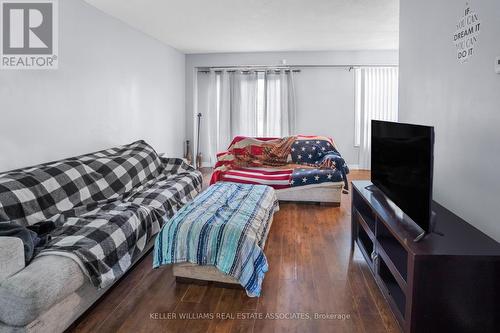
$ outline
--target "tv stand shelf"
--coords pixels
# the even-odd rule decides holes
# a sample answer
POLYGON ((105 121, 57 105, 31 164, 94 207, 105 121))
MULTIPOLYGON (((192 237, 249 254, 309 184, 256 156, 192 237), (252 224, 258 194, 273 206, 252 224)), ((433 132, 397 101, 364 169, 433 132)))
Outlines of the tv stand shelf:
POLYGON ((377 284, 387 300, 404 332, 497 332, 500 327, 500 244, 473 227, 457 216, 437 203, 433 202, 437 233, 430 233, 418 242, 413 241, 419 234, 419 229, 379 190, 368 181, 356 181, 352 183, 351 242, 352 249, 357 245, 368 264, 377 284))

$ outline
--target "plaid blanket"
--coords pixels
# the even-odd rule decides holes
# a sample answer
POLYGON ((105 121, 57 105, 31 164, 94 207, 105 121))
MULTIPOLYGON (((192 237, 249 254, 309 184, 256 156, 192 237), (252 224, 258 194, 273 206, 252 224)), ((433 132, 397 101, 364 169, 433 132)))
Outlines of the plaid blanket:
POLYGON ((158 232, 163 221, 171 216, 200 192, 202 181, 201 174, 179 159, 162 159, 144 140, 127 145, 90 154, 0 174, 0 223, 8 221, 24 225, 30 225, 43 221, 54 221, 58 227, 52 235, 52 240, 39 255, 59 254, 71 257, 79 263, 94 285, 102 288, 108 286, 128 269, 133 261, 144 249, 149 240, 158 232))
POLYGON ((164 226, 156 239, 154 253, 154 268, 168 264, 188 262, 200 265, 211 265, 217 267, 220 271, 237 279, 251 297, 259 296, 264 276, 268 269, 268 263, 263 251, 266 239, 271 226, 271 219, 274 213, 279 210, 278 202, 274 190, 267 186, 218 182, 200 195, 192 202, 184 207, 164 226))

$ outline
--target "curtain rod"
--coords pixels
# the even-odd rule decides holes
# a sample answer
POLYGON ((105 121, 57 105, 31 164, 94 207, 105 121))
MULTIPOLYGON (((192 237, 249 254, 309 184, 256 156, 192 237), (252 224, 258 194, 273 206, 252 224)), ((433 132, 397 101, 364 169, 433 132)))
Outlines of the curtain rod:
MULTIPOLYGON (((281 70, 277 69, 227 69, 200 69, 199 68, 198 73, 209 73, 212 71, 218 73, 220 73, 224 71, 231 72, 241 71, 242 73, 257 72, 255 73, 268 72, 278 72, 281 70)), ((301 71, 302 70, 294 69, 286 69, 283 71, 287 72, 291 71, 295 73, 300 73, 301 71)))
POLYGON ((208 66, 204 66, 194 67, 200 72, 221 71, 226 70, 231 71, 235 71, 240 70, 247 71, 282 70, 292 70, 295 72, 300 72, 300 70, 294 68, 345 68, 351 70, 355 68, 359 68, 378 67, 382 68, 385 67, 393 67, 397 68, 398 65, 389 64, 363 65, 352 65, 347 64, 343 65, 337 64, 338 65, 315 64, 309 64, 307 65, 279 65, 275 66, 269 65, 243 65, 221 66, 216 66, 212 67, 208 66))
POLYGON ((353 65, 355 64, 348 65, 350 64, 342 65, 327 65, 317 64, 319 65, 313 64, 309 64, 311 65, 294 65, 291 67, 296 67, 309 68, 307 67, 314 68, 316 67, 321 68, 357 68, 378 67, 399 67, 398 65, 390 64, 385 64, 365 65, 353 65))
POLYGON ((205 67, 196 67, 198 70, 198 72, 209 72, 211 71, 220 72, 225 70, 230 72, 233 71, 238 71, 249 72, 253 71, 255 72, 274 71, 278 71, 283 70, 288 71, 299 72, 301 71, 291 67, 295 66, 286 66, 280 65, 282 66, 262 65, 237 65, 233 66, 227 66, 205 67))

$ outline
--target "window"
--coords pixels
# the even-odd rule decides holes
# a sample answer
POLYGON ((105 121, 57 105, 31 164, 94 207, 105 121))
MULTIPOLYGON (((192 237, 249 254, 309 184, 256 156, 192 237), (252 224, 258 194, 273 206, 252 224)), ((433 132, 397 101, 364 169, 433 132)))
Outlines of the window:
POLYGON ((213 70, 206 72, 199 72, 198 81, 199 110, 204 116, 201 133, 207 137, 205 150, 214 162, 216 153, 226 149, 234 137, 239 136, 262 137, 279 137, 288 136, 295 133, 295 94, 293 78, 293 72, 289 70, 271 70, 265 71, 258 69, 245 71, 235 70, 213 70))
POLYGON ((258 74, 257 85, 257 136, 262 137, 265 135, 266 109, 266 89, 265 74, 262 72, 258 74))
POLYGON ((363 92, 361 88, 362 86, 362 78, 360 69, 355 69, 355 115, 354 138, 354 146, 359 148, 361 139, 361 120, 362 98, 362 94, 363 92))
POLYGON ((277 137, 289 135, 293 127, 294 113, 294 95, 293 83, 289 72, 267 72, 262 71, 248 72, 228 72, 215 72, 215 87, 217 124, 217 132, 219 136, 224 133, 224 126, 221 126, 221 122, 230 121, 231 137, 238 135, 266 137, 272 136, 277 137), (226 117, 231 119, 224 119, 226 117))
POLYGON ((355 145, 360 147, 360 153, 359 164, 361 169, 370 169, 371 151, 371 120, 398 121, 398 68, 394 67, 368 67, 355 69, 355 122, 354 139, 355 145))

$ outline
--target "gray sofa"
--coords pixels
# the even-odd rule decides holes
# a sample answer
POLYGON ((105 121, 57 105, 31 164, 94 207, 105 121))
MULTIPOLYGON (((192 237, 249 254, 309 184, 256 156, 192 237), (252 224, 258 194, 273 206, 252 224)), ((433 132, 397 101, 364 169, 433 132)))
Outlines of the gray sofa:
MULTIPOLYGON (((7 237, 0 237, 0 265, 1 269, 0 282, 0 332, 62 332, 67 328, 100 298, 112 286, 102 289, 98 289, 92 285, 78 264, 73 260, 67 257, 54 255, 36 258, 25 268, 23 244, 19 238, 7 237)), ((153 245, 153 241, 151 241, 136 262, 144 256, 153 245)))
POLYGON ((62 332, 67 328, 152 248, 156 234, 160 228, 178 209, 191 200, 201 191, 202 175, 181 160, 161 158, 146 142, 139 141, 132 144, 55 162, 0 174, 0 222, 26 230, 37 223, 51 221, 55 226, 50 241, 37 249, 35 257, 30 261, 25 258, 26 239, 14 237, 0 237, 0 332, 62 332))

